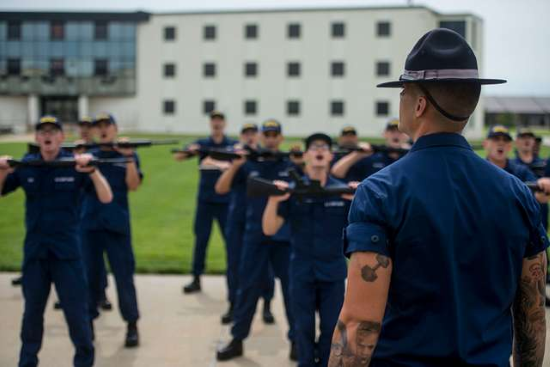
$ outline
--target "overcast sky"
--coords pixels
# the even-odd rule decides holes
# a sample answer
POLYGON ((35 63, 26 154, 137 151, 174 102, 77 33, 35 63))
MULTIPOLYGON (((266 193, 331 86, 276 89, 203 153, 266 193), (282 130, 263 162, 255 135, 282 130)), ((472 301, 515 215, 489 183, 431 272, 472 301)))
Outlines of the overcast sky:
MULTIPOLYGON (((548 19, 550 15, 550 0, 412 0, 413 4, 428 6, 439 12, 471 12, 483 18, 485 27, 484 54, 484 76, 506 79, 510 82, 502 86, 487 87, 486 94, 494 95, 533 95, 550 96, 550 23, 548 19)), ((250 9, 273 8, 314 7, 403 5, 407 4, 407 0, 243 0, 90 0, 0 0, 0 10, 93 10, 100 11, 121 10, 126 11, 143 10, 153 12, 224 9, 250 9)))

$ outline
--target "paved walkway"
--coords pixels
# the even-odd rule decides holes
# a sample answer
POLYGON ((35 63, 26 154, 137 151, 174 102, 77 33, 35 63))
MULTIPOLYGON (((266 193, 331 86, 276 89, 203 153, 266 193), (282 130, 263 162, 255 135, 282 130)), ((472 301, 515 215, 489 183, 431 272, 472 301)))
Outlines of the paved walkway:
MULTIPOLYGON (((231 367, 239 366, 252 367, 288 367, 297 365, 288 360, 289 345, 285 337, 287 329, 281 301, 280 291, 276 293, 273 309, 276 320, 276 325, 263 325, 259 313, 254 321, 252 335, 245 344, 245 357, 235 361, 220 363, 215 361, 215 351, 220 341, 230 340, 229 327, 220 325, 220 315, 226 310, 224 277, 216 276, 203 277, 203 293, 196 295, 183 295, 181 287, 191 279, 186 276, 154 276, 145 275, 137 277, 138 301, 142 317, 139 323, 140 329, 141 347, 134 349, 124 349, 125 326, 117 309, 102 314, 95 324, 96 340, 96 367, 210 367, 214 366, 231 367)), ((10 281, 16 274, 0 273, 0 366, 17 366, 20 344, 19 335, 23 304, 21 289, 12 287, 10 281)), ((63 314, 53 310, 53 298, 51 295, 45 318, 45 331, 43 347, 39 355, 41 367, 70 367, 73 353, 63 314)), ((111 277, 107 294, 116 306, 114 283, 111 277)))
MULTIPOLYGON (((229 339, 229 328, 220 325, 219 319, 226 307, 224 278, 220 276, 203 277, 203 293, 196 295, 182 295, 181 286, 190 280, 188 276, 165 276, 141 275, 136 278, 140 309, 142 314, 140 322, 141 347, 129 350, 123 347, 125 328, 117 310, 106 312, 96 321, 96 366, 101 367, 258 367, 288 367, 296 365, 288 360, 289 345, 285 337, 287 329, 282 306, 280 292, 276 293, 273 309, 277 321, 275 325, 264 326, 258 314, 253 325, 252 336, 245 342, 245 357, 229 362, 216 362, 214 356, 218 344, 229 339)), ((16 274, 0 273, 0 366, 16 366, 20 346, 19 335, 23 304, 21 289, 12 287, 10 281, 16 274)), ((66 325, 62 313, 52 309, 54 296, 50 298, 45 317, 45 334, 43 346, 39 356, 42 367, 71 367, 73 348, 69 340, 66 325)), ((114 284, 111 277, 109 291, 110 300, 116 303, 114 284)), ((550 355, 550 332, 547 342, 547 355, 550 355)), ((546 357, 545 366, 550 367, 550 357, 546 357)), ((547 312, 547 322, 550 327, 550 312, 547 312)))

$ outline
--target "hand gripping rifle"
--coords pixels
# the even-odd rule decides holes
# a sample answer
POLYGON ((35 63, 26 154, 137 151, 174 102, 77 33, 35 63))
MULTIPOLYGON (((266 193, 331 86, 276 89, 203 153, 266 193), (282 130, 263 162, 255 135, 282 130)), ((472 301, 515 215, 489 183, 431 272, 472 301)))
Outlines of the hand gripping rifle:
POLYGON ((533 193, 544 192, 544 190, 543 189, 539 187, 537 182, 525 182, 525 183, 527 186, 533 193))
MULTIPOLYGON (((99 142, 76 144, 72 144, 68 143, 60 145, 62 149, 71 151, 81 149, 89 150, 90 149, 105 147, 110 148, 129 148, 133 149, 145 147, 150 147, 156 145, 168 145, 179 144, 179 140, 156 140, 141 139, 137 140, 124 141, 106 142, 99 142)), ((39 146, 35 143, 28 143, 28 149, 29 153, 35 153, 39 152, 39 146)))
POLYGON ((319 197, 338 196, 345 194, 354 194, 355 189, 345 185, 322 187, 319 180, 310 180, 306 182, 298 173, 295 169, 291 169, 288 171, 294 185, 284 190, 279 189, 272 181, 257 177, 249 177, 247 183, 247 195, 254 198, 272 196, 280 196, 289 193, 294 196, 300 197, 309 196, 319 197))
MULTIPOLYGON (((37 160, 17 160, 9 159, 7 162, 9 166, 13 168, 24 167, 39 167, 62 168, 73 167, 77 164, 75 159, 71 158, 62 158, 60 159, 51 161, 37 160)), ((125 164, 131 162, 132 159, 124 158, 98 159, 94 158, 89 161, 88 166, 96 166, 108 164, 125 164)))

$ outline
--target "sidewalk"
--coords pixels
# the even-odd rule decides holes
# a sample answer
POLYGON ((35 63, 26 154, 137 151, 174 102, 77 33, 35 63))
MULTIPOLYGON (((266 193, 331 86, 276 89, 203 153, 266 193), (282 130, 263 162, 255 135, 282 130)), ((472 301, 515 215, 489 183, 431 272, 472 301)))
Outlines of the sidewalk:
MULTIPOLYGON (((139 324, 141 343, 140 348, 126 350, 123 346, 125 327, 117 308, 102 314, 95 324, 96 340, 96 367, 211 367, 215 366, 228 367, 242 366, 249 367, 288 367, 297 365, 288 359, 289 345, 286 339, 287 325, 283 311, 280 292, 277 288, 272 310, 277 321, 275 325, 264 325, 258 313, 255 319, 251 336, 245 343, 245 357, 229 362, 218 363, 215 359, 215 351, 220 341, 224 342, 230 339, 229 327, 220 325, 220 315, 225 312, 227 305, 225 301, 226 291, 224 278, 220 276, 207 276, 203 278, 203 293, 196 295, 183 295, 181 286, 191 279, 187 276, 167 276, 139 275, 136 279, 141 317, 139 324)), ((16 274, 0 273, 0 366, 16 366, 20 347, 19 336, 23 305, 21 288, 11 287, 11 279, 16 274)), ((41 367, 72 367, 73 349, 62 312, 52 310, 56 292, 52 291, 45 317, 45 329, 43 346, 39 356, 41 367)), ((115 306, 117 300, 112 276, 109 280, 108 296, 115 306)))

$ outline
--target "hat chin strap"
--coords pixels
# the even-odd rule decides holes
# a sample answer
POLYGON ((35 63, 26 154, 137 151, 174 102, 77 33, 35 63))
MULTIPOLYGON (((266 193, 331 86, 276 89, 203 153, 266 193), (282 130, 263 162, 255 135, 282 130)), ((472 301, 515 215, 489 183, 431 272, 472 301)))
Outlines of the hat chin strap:
POLYGON ((469 119, 470 115, 463 117, 465 116, 459 116, 451 114, 447 112, 441 107, 438 104, 425 87, 420 83, 418 83, 419 88, 423 91, 426 96, 428 100, 440 114, 449 119, 453 121, 461 122, 469 119))

